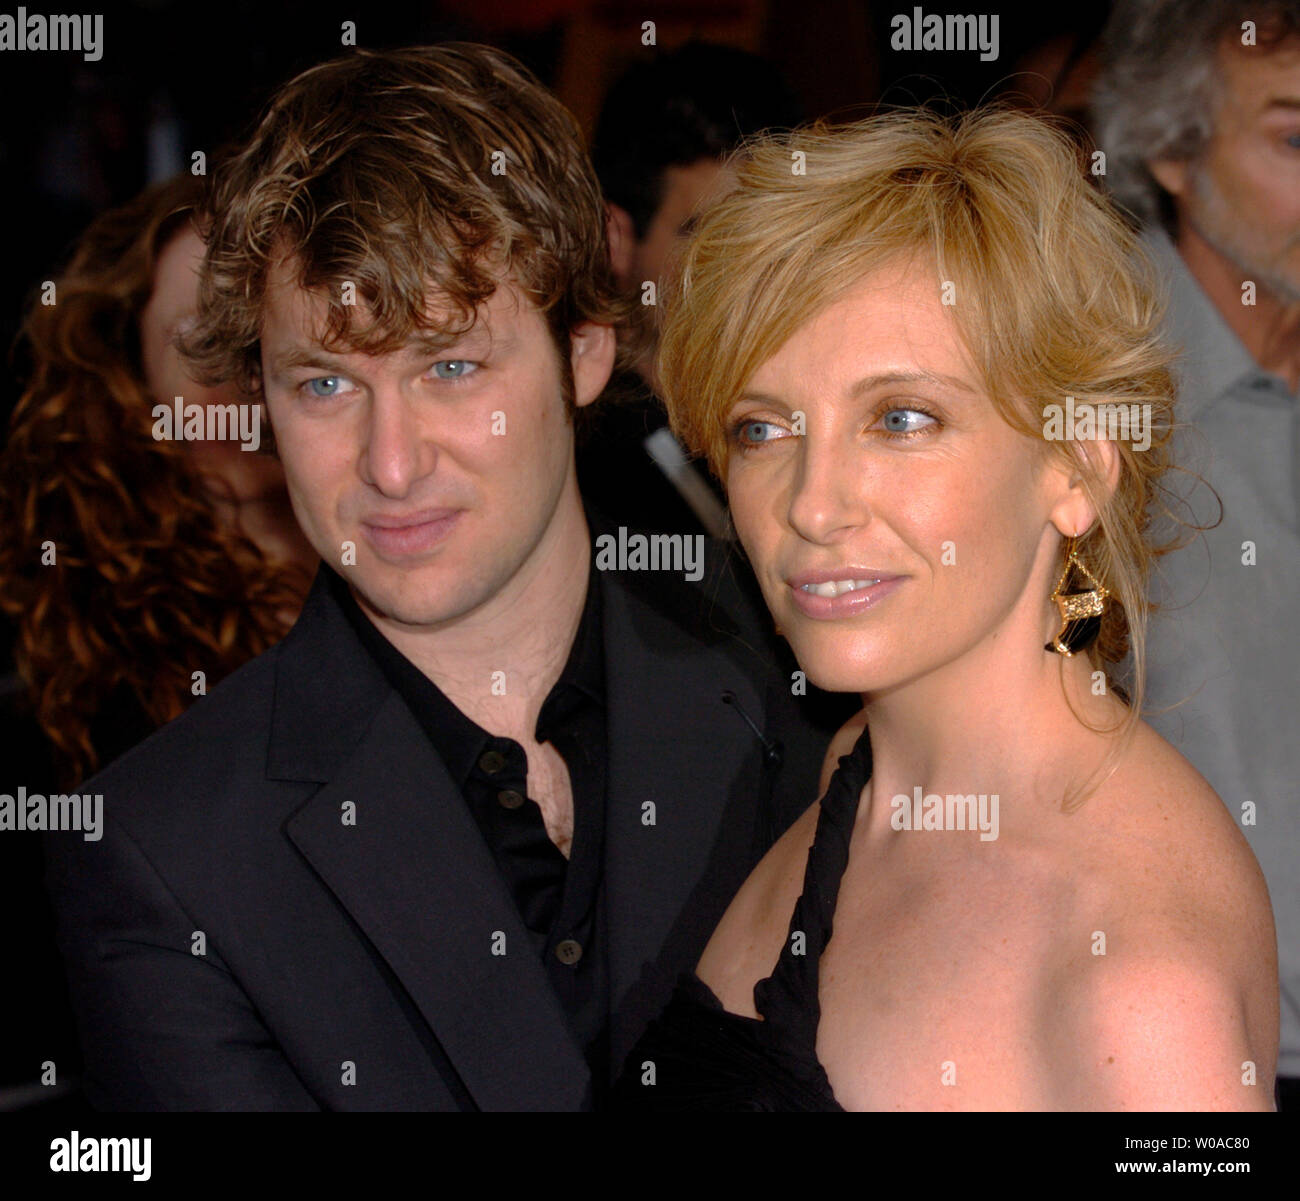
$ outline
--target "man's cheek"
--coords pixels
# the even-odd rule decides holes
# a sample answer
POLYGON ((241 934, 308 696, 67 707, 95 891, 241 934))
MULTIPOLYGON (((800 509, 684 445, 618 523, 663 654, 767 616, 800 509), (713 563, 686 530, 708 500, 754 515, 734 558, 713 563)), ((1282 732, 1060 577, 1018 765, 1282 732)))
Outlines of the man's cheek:
POLYGON ((323 480, 309 472, 297 473, 286 464, 286 473, 291 483, 291 494, 295 509, 304 520, 319 528, 337 519, 331 500, 332 491, 323 480))

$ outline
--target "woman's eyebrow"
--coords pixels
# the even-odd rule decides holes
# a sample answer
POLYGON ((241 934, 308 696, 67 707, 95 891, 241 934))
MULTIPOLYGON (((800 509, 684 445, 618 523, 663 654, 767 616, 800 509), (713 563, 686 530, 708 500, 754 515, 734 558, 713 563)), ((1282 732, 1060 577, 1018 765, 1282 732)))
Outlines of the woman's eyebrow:
MULTIPOLYGON (((960 378, 934 372, 919 371, 891 371, 873 374, 859 379, 849 389, 849 396, 855 398, 882 387, 921 382, 945 386, 974 396, 978 392, 972 385, 960 378)), ((777 398, 761 391, 748 390, 738 398, 736 403, 749 402, 777 405, 784 403, 777 398)))
POLYGON ((969 383, 956 377, 928 371, 892 371, 863 377, 854 383, 850 390, 850 395, 857 396, 881 387, 917 382, 937 384, 974 395, 976 391, 969 383))

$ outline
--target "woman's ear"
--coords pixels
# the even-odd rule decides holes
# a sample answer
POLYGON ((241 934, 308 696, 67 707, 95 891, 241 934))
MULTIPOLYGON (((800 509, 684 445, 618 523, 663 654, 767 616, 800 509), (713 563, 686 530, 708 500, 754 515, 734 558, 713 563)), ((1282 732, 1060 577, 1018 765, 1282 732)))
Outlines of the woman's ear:
POLYGON ((1085 476, 1099 481, 1104 495, 1109 497, 1118 485, 1121 467, 1120 454, 1116 444, 1106 439, 1091 439, 1074 443, 1071 450, 1077 457, 1074 469, 1063 473, 1065 477, 1065 490, 1051 510, 1051 521, 1063 535, 1081 537, 1091 529, 1099 515, 1093 496, 1085 486, 1085 476))

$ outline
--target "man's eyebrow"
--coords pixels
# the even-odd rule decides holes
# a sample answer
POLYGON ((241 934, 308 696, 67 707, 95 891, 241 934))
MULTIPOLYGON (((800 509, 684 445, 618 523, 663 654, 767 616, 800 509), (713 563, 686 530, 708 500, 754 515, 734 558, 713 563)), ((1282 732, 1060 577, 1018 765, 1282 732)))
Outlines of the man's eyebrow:
MULTIPOLYGON (((461 344, 488 338, 495 349, 510 344, 510 339, 499 334, 494 337, 485 326, 477 325, 458 333, 440 333, 428 332, 413 334, 407 341, 400 352, 415 357, 443 352, 461 344)), ((271 372, 278 373, 299 368, 306 368, 345 371, 347 366, 343 359, 320 347, 311 346, 291 349, 268 357, 268 367, 271 372)))
POLYGON ((1300 97, 1276 97, 1270 99, 1266 105, 1266 110, 1278 109, 1291 110, 1300 110, 1300 97))
POLYGON ((417 332, 408 339, 406 350, 417 353, 437 353, 464 343, 474 343, 485 340, 492 346, 508 344, 509 339, 500 333, 495 333, 482 323, 478 323, 459 331, 440 332, 430 331, 417 332))
POLYGON ((270 371, 276 373, 298 368, 307 367, 331 370, 342 368, 342 360, 334 357, 324 350, 315 348, 298 348, 268 357, 268 367, 270 371))

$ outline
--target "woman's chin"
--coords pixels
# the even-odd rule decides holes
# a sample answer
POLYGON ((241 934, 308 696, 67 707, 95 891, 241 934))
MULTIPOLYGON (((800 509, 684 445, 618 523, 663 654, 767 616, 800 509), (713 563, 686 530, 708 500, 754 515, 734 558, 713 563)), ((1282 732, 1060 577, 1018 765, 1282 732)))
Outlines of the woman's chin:
POLYGON ((897 673, 886 669, 883 665, 821 650, 802 655, 798 646, 792 646, 798 662, 808 682, 821 690, 834 693, 868 693, 888 687, 890 682, 897 679, 897 673))

